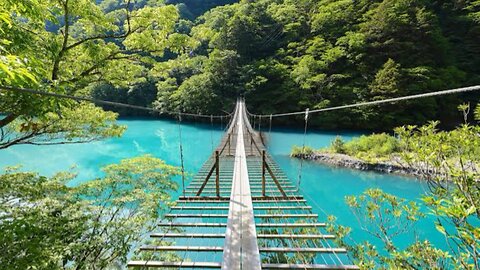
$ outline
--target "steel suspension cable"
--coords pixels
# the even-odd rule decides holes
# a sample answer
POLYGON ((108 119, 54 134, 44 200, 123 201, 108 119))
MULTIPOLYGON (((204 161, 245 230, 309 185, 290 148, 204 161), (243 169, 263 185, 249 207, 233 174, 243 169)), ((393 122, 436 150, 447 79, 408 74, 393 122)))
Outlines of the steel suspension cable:
MULTIPOLYGON (((152 112, 160 114, 176 115, 180 114, 177 112, 164 111, 152 108, 147 107, 116 102, 101 100, 87 97, 70 95, 36 90, 27 88, 21 88, 17 87, 5 86, 0 85, 0 91, 4 90, 5 91, 25 93, 34 94, 38 95, 58 98, 69 99, 77 101, 84 101, 102 105, 105 105, 117 107, 128 108, 132 109, 152 112)), ((191 113, 181 112, 180 113, 183 116, 188 116, 204 118, 211 118, 209 117, 218 118, 229 116, 227 115, 207 115, 191 113)))
MULTIPOLYGON (((476 91, 480 91, 480 85, 467 87, 433 92, 400 97, 380 100, 374 101, 363 102, 346 105, 325 108, 323 109, 311 110, 309 114, 331 111, 344 109, 351 108, 368 106, 377 105, 402 101, 432 97, 438 96, 449 95, 460 93, 464 93, 476 91)), ((297 111, 299 112, 282 113, 272 114, 272 117, 281 117, 299 115, 304 114, 304 111, 297 111)), ((266 117, 270 115, 262 115, 252 114, 248 113, 252 116, 257 117, 261 116, 266 117)))

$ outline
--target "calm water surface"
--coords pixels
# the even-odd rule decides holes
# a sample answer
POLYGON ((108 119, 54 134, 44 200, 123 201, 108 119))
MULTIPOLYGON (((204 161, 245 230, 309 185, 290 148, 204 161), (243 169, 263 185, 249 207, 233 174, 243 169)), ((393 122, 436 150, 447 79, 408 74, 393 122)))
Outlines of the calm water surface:
MULTIPOLYGON (((180 165, 179 144, 179 128, 175 121, 161 120, 157 121, 132 119, 119 121, 129 127, 123 137, 94 143, 74 145, 46 146, 17 146, 0 151, 0 168, 21 164, 24 170, 32 170, 48 176, 71 168, 78 173, 78 177, 71 183, 72 185, 102 176, 100 168, 105 165, 118 162, 122 159, 145 154, 150 154, 164 160, 171 165, 180 165)), ((345 196, 360 194, 369 188, 377 187, 395 195, 412 200, 417 200, 425 191, 425 185, 415 179, 329 167, 306 161, 303 165, 301 189, 323 221, 327 215, 336 215, 339 223, 353 228, 352 236, 357 241, 368 240, 373 241, 369 235, 363 232, 344 201, 345 196)), ((181 128, 186 170, 191 173, 195 173, 211 153, 212 147, 218 143, 223 132, 223 127, 192 123, 182 125, 181 128)), ((268 137, 270 151, 281 167, 293 181, 298 179, 300 162, 287 156, 293 145, 302 145, 304 139, 302 130, 274 129, 268 137)), ((306 138, 306 144, 316 148, 325 147, 338 135, 348 140, 360 134, 344 132, 333 133, 329 132, 309 132, 306 138)), ((421 239, 428 239, 439 247, 445 247, 442 235, 433 229, 431 218, 427 218, 418 223, 415 234, 421 239)), ((402 247, 416 236, 412 233, 395 239, 402 247)))

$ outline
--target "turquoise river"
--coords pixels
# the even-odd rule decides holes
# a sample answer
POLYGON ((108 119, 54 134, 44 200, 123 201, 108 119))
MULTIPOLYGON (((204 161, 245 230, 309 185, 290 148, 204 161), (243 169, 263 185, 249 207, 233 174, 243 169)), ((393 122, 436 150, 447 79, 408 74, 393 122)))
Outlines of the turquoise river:
MULTIPOLYGON (((117 162, 122 159, 150 153, 172 165, 180 165, 179 142, 179 127, 174 121, 160 120, 128 119, 119 122, 129 127, 122 137, 93 143, 72 145, 42 146, 19 145, 0 151, 0 165, 2 169, 8 166, 22 165, 23 170, 35 171, 48 176, 60 171, 73 170, 79 174, 72 185, 101 176, 101 166, 117 162)), ((345 196, 360 194, 369 188, 380 188, 387 192, 403 198, 420 202, 419 198, 425 193, 426 185, 418 180, 403 177, 329 167, 312 162, 305 162, 303 166, 301 188, 306 198, 320 216, 320 220, 326 220, 326 214, 337 216, 337 223, 353 228, 352 237, 358 242, 366 240, 377 243, 370 235, 362 231, 357 221, 345 203, 345 196)), ((213 145, 217 144, 223 132, 223 127, 206 124, 190 123, 181 125, 186 170, 194 174, 211 153, 213 145)), ((288 156, 293 145, 301 145, 303 141, 303 131, 290 129, 273 129, 268 138, 270 152, 289 177, 296 182, 301 162, 288 156)), ((396 242, 403 247, 415 238, 427 239, 438 247, 445 248, 444 237, 434 229, 432 217, 427 216, 416 224, 415 230, 407 234, 397 237, 396 242)), ((326 146, 339 134, 345 139, 349 139, 360 134, 341 132, 335 133, 310 131, 306 138, 306 144, 318 148, 326 146)))

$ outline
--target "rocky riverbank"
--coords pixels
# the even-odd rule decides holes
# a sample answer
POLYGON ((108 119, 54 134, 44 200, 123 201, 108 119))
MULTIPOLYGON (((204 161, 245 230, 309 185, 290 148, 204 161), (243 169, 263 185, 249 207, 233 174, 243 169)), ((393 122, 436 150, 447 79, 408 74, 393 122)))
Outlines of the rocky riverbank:
POLYGON ((391 160, 391 162, 387 162, 369 163, 351 156, 342 154, 332 153, 316 152, 312 154, 299 154, 293 155, 293 157, 300 158, 307 160, 315 161, 326 165, 349 168, 364 171, 373 171, 383 173, 396 174, 400 175, 417 177, 421 177, 419 170, 414 168, 400 165, 400 161, 391 160))

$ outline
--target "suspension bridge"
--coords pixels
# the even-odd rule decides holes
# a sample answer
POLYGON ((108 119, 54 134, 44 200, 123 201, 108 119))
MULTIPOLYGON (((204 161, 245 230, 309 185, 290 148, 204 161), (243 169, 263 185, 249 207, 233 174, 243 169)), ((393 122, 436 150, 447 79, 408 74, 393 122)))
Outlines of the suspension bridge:
MULTIPOLYGON (((264 115, 247 114, 245 103, 241 100, 237 101, 236 107, 227 129, 218 146, 194 178, 188 187, 183 186, 183 194, 158 226, 158 231, 150 234, 150 244, 140 247, 141 260, 127 262, 129 268, 202 269, 360 269, 350 261, 346 248, 335 246, 334 241, 336 236, 328 233, 324 222, 320 222, 305 198, 300 194, 298 189, 282 171, 267 151, 260 133, 256 132, 248 119, 249 115, 259 120, 259 130, 263 118, 270 118, 270 125, 273 118, 300 115, 305 114, 305 134, 307 130, 309 114, 360 107, 471 92, 480 90, 480 86, 473 86, 332 107, 322 109, 264 115)), ((198 117, 222 120, 226 116, 212 116, 178 112, 165 112, 152 108, 38 90, 0 85, 0 92, 9 91, 18 92, 146 111, 156 114, 163 114, 198 117)))
POLYGON ((312 208, 268 153, 261 137, 252 127, 248 119, 245 103, 239 99, 227 130, 218 146, 177 201, 162 223, 158 224, 159 231, 151 234, 151 244, 140 247, 140 251, 147 260, 128 262, 129 268, 235 269, 360 269, 350 262, 345 248, 334 246, 335 235, 326 233, 326 223, 318 221, 318 215, 312 212, 312 208))

